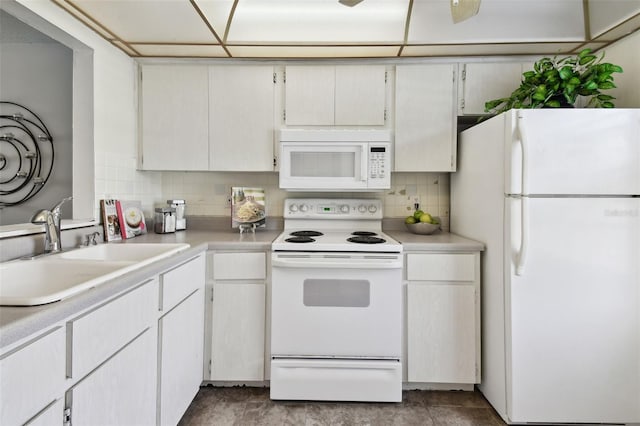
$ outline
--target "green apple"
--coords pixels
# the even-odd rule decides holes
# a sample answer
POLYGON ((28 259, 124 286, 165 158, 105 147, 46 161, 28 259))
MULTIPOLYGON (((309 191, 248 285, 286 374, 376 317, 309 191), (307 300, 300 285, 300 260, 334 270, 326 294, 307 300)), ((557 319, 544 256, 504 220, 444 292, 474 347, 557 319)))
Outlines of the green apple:
POLYGON ((432 216, 428 213, 423 213, 420 217, 419 221, 423 223, 432 223, 432 216))
POLYGON ((408 224, 414 224, 418 221, 412 216, 409 216, 405 219, 405 223, 408 224))
POLYGON ((419 220, 424 213, 422 210, 416 210, 413 215, 413 217, 417 220, 419 220))

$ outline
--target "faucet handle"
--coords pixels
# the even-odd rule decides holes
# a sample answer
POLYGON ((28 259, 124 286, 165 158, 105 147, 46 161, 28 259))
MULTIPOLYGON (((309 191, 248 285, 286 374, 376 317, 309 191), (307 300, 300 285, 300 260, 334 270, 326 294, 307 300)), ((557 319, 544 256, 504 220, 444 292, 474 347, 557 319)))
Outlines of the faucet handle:
POLYGON ((51 212, 54 213, 58 211, 64 203, 73 199, 73 197, 71 196, 69 197, 63 198, 63 199, 52 208, 51 207, 51 212))

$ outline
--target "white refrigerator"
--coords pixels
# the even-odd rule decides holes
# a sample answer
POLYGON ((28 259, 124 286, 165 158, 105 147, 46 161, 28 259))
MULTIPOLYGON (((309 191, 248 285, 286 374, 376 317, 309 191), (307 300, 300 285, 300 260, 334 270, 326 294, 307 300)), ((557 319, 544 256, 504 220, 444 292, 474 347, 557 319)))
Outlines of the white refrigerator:
POLYGON ((482 261, 482 373, 480 390, 507 423, 640 423, 640 109, 541 109, 508 111, 462 132, 459 137, 458 171, 451 175, 450 231, 486 243, 482 261))

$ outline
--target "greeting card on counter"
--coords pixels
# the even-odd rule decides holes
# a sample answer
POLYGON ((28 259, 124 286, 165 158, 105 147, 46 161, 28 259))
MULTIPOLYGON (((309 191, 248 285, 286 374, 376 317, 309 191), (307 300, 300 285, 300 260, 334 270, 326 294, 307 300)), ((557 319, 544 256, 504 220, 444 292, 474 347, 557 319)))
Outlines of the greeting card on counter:
POLYGON ((244 187, 232 187, 232 192, 231 197, 232 203, 231 207, 232 217, 232 228, 237 228, 242 226, 261 227, 266 227, 265 198, 265 193, 263 188, 244 187))
POLYGON ((139 235, 146 234, 147 230, 144 215, 141 208, 141 201, 129 201, 121 200, 123 201, 116 200, 116 207, 120 225, 122 237, 124 239, 132 238, 139 235))
POLYGON ((104 199, 100 201, 101 211, 101 215, 103 226, 103 233, 105 242, 117 241, 122 240, 121 230, 116 206, 117 200, 111 199, 104 199))

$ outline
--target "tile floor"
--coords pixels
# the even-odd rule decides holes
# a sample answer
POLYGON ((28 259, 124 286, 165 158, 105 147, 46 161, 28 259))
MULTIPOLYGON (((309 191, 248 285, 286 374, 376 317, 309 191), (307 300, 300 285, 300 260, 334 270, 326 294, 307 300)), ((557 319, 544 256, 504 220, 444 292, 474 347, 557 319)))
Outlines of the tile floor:
POLYGON ((403 401, 399 403, 352 403, 289 401, 270 401, 268 388, 259 388, 239 387, 227 388, 206 386, 202 387, 180 422, 178 426, 197 425, 290 425, 294 426, 301 425, 376 425, 385 426, 398 425, 443 426, 492 426, 505 424, 479 392, 407 391, 403 391, 403 401))

